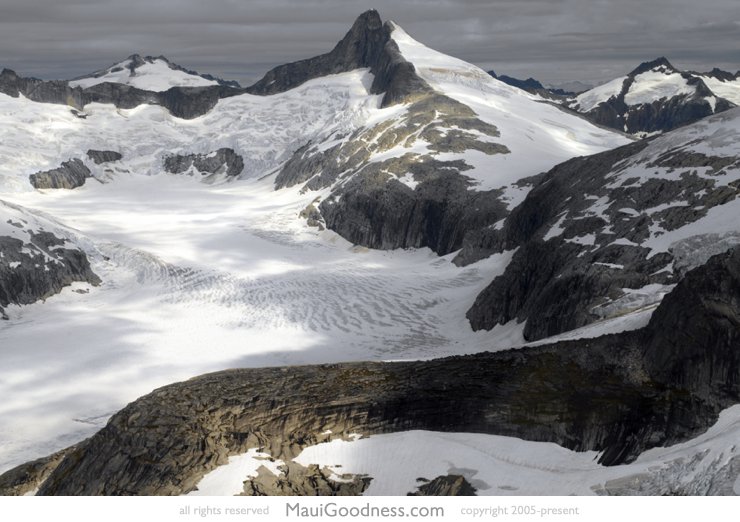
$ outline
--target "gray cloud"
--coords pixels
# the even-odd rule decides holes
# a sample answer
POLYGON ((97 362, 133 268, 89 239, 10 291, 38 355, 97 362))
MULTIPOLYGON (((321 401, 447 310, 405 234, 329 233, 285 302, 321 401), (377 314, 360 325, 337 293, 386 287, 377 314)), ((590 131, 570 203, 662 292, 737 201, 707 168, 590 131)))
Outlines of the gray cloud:
POLYGON ((703 71, 716 66, 735 72, 740 66, 740 13, 734 0, 639 0, 449 0, 432 2, 417 0, 377 0, 373 3, 337 0, 209 0, 126 0, 4 0, 0 10, 0 66, 12 68, 22 74, 48 78, 69 78, 103 68, 133 53, 164 55, 184 66, 251 84, 272 66, 326 52, 343 36, 357 15, 369 8, 377 8, 384 19, 393 19, 428 46, 498 72, 520 77, 533 76, 548 83, 574 79, 597 83, 629 71, 641 62, 664 54, 678 67, 703 71))

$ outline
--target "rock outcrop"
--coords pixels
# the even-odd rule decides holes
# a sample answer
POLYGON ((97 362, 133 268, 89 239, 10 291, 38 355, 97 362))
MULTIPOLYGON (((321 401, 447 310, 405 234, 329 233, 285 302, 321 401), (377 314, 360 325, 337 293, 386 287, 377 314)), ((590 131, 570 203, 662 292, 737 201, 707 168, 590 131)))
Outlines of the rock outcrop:
POLYGON ((29 175, 29 182, 37 189, 73 189, 84 185, 87 178, 91 177, 91 172, 80 159, 75 158, 60 164, 62 165, 58 168, 29 175))
POLYGON ((647 448, 669 445, 695 437, 716 421, 719 411, 740 400, 740 367, 737 350, 740 327, 740 247, 690 272, 665 299, 647 327, 638 331, 530 348, 425 361, 390 363, 356 363, 222 371, 161 388, 122 409, 98 434, 71 450, 42 486, 39 494, 180 494, 192 490, 204 474, 227 460, 228 456, 258 447, 278 459, 289 460, 305 447, 326 439, 327 429, 339 437, 353 433, 371 434, 415 429, 491 433, 557 443, 574 450, 599 450, 601 464, 610 465, 629 462, 647 448))
POLYGON ((281 475, 275 475, 264 467, 259 469, 257 477, 245 481, 243 496, 353 496, 360 495, 369 487, 372 478, 363 476, 343 475, 336 481, 333 477, 333 473, 316 465, 310 465, 306 467, 291 461, 280 466, 281 475))
MULTIPOLYGON (((5 316, 3 308, 11 304, 21 305, 35 302, 57 293, 64 287, 76 281, 85 282, 96 285, 101 281, 92 271, 86 254, 50 232, 31 228, 21 217, 8 219, 7 223, 16 228, 19 233, 0 236, 0 316, 5 316)), ((0 201, 0 211, 7 210, 8 205, 0 201)), ((8 216, 4 211, 0 215, 8 216)))
POLYGON ((123 157, 121 153, 115 151, 105 150, 91 150, 93 149, 87 151, 87 156, 97 165, 104 163, 116 161, 121 160, 123 157))
POLYGON ((221 148, 208 154, 171 155, 166 157, 164 161, 164 170, 171 173, 178 174, 188 172, 192 169, 204 176, 218 174, 222 174, 228 177, 235 177, 242 173, 244 166, 243 158, 232 149, 228 148, 221 148))
POLYGON ((407 494, 410 496, 476 496, 476 490, 462 475, 444 475, 436 478, 420 486, 416 492, 407 494))

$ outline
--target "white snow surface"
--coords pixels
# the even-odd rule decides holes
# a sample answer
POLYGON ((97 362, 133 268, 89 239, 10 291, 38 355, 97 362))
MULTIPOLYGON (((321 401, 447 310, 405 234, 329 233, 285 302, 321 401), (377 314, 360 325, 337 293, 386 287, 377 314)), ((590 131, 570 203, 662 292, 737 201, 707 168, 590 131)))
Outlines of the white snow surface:
POLYGON ((739 106, 740 106, 740 78, 737 78, 731 81, 723 81, 714 77, 705 75, 699 75, 699 76, 714 94, 731 102, 739 106))
POLYGON ((359 360, 420 359, 508 347, 497 341, 497 332, 473 332, 464 316, 476 296, 509 263, 510 252, 461 269, 450 262, 454 254, 440 258, 429 250, 374 251, 353 246, 330 231, 317 232, 295 217, 316 195, 299 193, 298 188, 274 191, 270 177, 209 186, 187 176, 120 174, 108 185, 91 182, 75 190, 5 194, 28 208, 24 212, 44 223, 49 231, 84 249, 103 284, 96 288, 80 282, 41 303, 6 308, 11 320, 0 322, 0 345, 4 346, 0 391, 6 399, 0 405, 0 470, 54 452, 96 432, 113 412, 156 387, 218 369, 359 360), (65 216, 65 226, 51 216, 65 216))
POLYGON ((679 73, 666 70, 663 68, 647 71, 636 76, 628 91, 625 96, 625 104, 630 105, 651 104, 653 101, 680 96, 695 94, 696 88, 688 84, 686 79, 679 73))
MULTIPOLYGON (((337 475, 346 474, 368 475, 373 479, 364 495, 404 495, 415 490, 424 483, 416 480, 421 477, 430 480, 442 475, 455 474, 464 476, 478 490, 477 495, 592 495, 605 487, 617 489, 624 483, 643 483, 643 494, 659 494, 658 487, 687 487, 711 480, 718 469, 728 465, 730 459, 737 458, 740 453, 737 441, 740 436, 740 404, 722 411, 719 420, 703 434, 691 441, 664 448, 654 448, 645 452, 632 464, 604 467, 597 462, 598 452, 576 452, 551 443, 528 441, 512 437, 470 433, 444 433, 419 430, 372 436, 351 441, 335 440, 306 448, 293 460, 304 466, 315 464, 326 467, 337 475)), ((230 490, 224 489, 212 493, 224 495, 233 494, 230 490)), ((736 477, 730 477, 729 488, 733 487, 736 477)))
POLYGON ((187 73, 183 71, 170 68, 167 62, 159 57, 151 61, 147 61, 132 72, 128 67, 131 62, 130 58, 112 66, 103 74, 97 77, 90 77, 74 80, 69 82, 70 87, 77 87, 86 88, 106 82, 126 84, 139 89, 157 92, 165 91, 173 87, 197 87, 219 85, 215 80, 209 80, 198 75, 187 73))
POLYGON ((610 81, 605 84, 595 87, 582 93, 576 97, 576 108, 581 112, 588 112, 596 107, 600 104, 607 101, 611 98, 619 95, 622 89, 624 81, 627 77, 621 77, 610 81))
POLYGON ((260 468, 264 468, 275 475, 281 475, 278 466, 283 465, 282 461, 271 459, 270 455, 251 448, 247 453, 229 457, 227 464, 218 467, 204 476, 198 484, 196 489, 189 493, 188 496, 211 496, 218 495, 222 496, 237 495, 243 492, 243 483, 248 478, 253 478, 257 476, 260 468))
MULTIPOLYGON (((575 156, 588 155, 628 143, 629 139, 615 132, 599 128, 582 119, 548 103, 541 102, 541 98, 499 81, 478 67, 428 48, 411 37, 396 25, 391 36, 398 45, 402 55, 415 66, 416 72, 436 90, 472 108, 481 119, 497 126, 501 136, 495 140, 508 147, 512 153, 488 156, 482 153, 470 151, 464 157, 475 168, 464 173, 478 181, 480 191, 509 186, 520 179, 548 170, 558 163, 575 156)), ((512 197, 517 203, 523 196, 513 191, 512 197)))

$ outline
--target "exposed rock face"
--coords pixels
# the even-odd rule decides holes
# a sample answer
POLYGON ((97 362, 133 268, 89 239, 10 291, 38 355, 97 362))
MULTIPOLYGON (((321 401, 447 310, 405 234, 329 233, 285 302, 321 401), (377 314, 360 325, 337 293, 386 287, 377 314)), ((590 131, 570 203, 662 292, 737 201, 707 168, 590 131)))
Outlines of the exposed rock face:
POLYGON ((8 471, 0 476, 0 495, 9 496, 22 496, 27 494, 31 494, 38 489, 63 459, 67 452, 72 449, 71 447, 51 455, 16 467, 8 471))
POLYGON ((203 175, 224 174, 228 177, 234 177, 240 175, 244 167, 243 158, 232 149, 228 148, 222 148, 208 154, 173 155, 165 157, 164 166, 165 171, 176 174, 187 172, 192 168, 203 175))
POLYGON ((75 158, 62 163, 61 167, 47 171, 38 172, 29 176, 30 183, 37 189, 57 189, 61 188, 68 189, 73 189, 84 185, 87 178, 91 177, 91 172, 80 159, 75 158))
POLYGON ((740 366, 738 362, 740 247, 691 272, 663 302, 647 328, 639 331, 526 349, 425 361, 394 363, 353 363, 297 367, 232 370, 211 374, 161 388, 127 406, 110 420, 106 427, 68 454, 43 485, 40 494, 179 494, 191 490, 205 473, 226 461, 226 457, 256 447, 287 461, 306 447, 325 439, 326 429, 340 437, 350 433, 368 434, 419 429, 492 433, 542 441, 552 441, 575 450, 600 450, 603 465, 629 462, 647 448, 673 444, 696 436, 716 421, 719 410, 739 401, 740 366))
POLYGON ((243 495, 248 496, 352 496, 361 495, 368 487, 372 479, 368 477, 345 475, 340 476, 341 481, 333 480, 331 471, 323 469, 316 465, 303 466, 291 461, 280 467, 282 471, 279 477, 263 467, 258 470, 258 476, 245 482, 243 495))
POLYGON ((84 105, 84 102, 81 90, 77 89, 71 89, 66 81, 45 81, 33 78, 24 78, 19 76, 13 71, 9 69, 3 69, 0 73, 0 92, 9 96, 17 98, 21 94, 32 101, 57 104, 68 105, 77 109, 81 109, 84 105))
POLYGON ((375 76, 371 90, 373 94, 384 93, 383 106, 399 103, 411 95, 431 92, 431 88, 416 74, 413 65, 402 57, 396 44, 389 38, 394 26, 389 22, 384 25, 377 11, 371 10, 362 14, 355 22, 350 30, 331 52, 316 57, 287 64, 274 68, 255 84, 247 88, 248 93, 263 95, 283 92, 291 89, 311 79, 368 67, 375 76))
MULTIPOLYGON (((65 248, 66 242, 49 232, 28 230, 29 241, 25 241, 19 237, 7 236, 0 236, 0 311, 0 315, 4 316, 3 308, 11 304, 29 304, 57 293, 64 287, 75 281, 84 281, 94 285, 99 284, 100 280, 92 271, 85 253, 75 248, 65 248)), ((23 231, 26 224, 10 220, 9 222, 23 231)))
POLYGON ((499 191, 475 191, 463 172, 471 168, 464 160, 437 160, 434 155, 449 152, 480 151, 487 155, 507 154, 510 150, 495 141, 500 135, 495 126, 482 121, 468 106, 440 94, 430 94, 417 97, 398 121, 383 123, 371 128, 358 130, 341 143, 324 151, 310 144, 299 149, 283 167, 276 178, 277 189, 302 183, 305 191, 333 187, 331 194, 321 202, 318 209, 328 228, 354 243, 373 248, 387 249, 417 247, 428 247, 442 255, 460 248, 465 235, 502 219, 508 212, 499 191), (411 146, 418 138, 428 143, 429 154, 409 153, 382 161, 370 161, 373 154, 385 152, 400 145, 411 146))
POLYGON ((707 233, 677 243, 667 252, 656 253, 645 245, 661 235, 688 226, 707 215, 710 210, 734 200, 740 188, 734 179, 739 176, 740 156, 710 156, 690 150, 691 143, 668 135, 657 139, 638 142, 588 157, 571 159, 535 180, 535 185, 522 204, 513 210, 500 229, 482 228, 465 236, 462 251, 454 262, 465 265, 497 252, 517 249, 504 274, 493 281, 478 297, 467 315, 474 329, 488 329, 515 319, 527 322, 524 331, 525 339, 535 340, 564 332, 625 311, 613 305, 627 295, 623 289, 639 289, 648 285, 674 285, 689 268, 702 264, 712 255, 726 250, 739 242, 740 238, 707 233))
POLYGON ((100 165, 100 164, 119 160, 123 157, 121 153, 115 151, 103 150, 91 150, 93 149, 87 151, 87 155, 96 165, 100 165))
POLYGON ((409 172, 427 177, 413 189, 381 172, 374 173, 368 168, 360 175, 353 178, 331 197, 323 201, 320 206, 321 214, 326 221, 327 227, 353 243, 375 248, 383 249, 428 247, 442 256, 460 248, 466 234, 495 222, 505 215, 506 207, 499 199, 500 191, 477 192, 469 189, 469 182, 450 164, 429 160, 408 165, 409 172))
POLYGON ((436 478, 420 486, 416 492, 409 493, 408 496, 476 496, 476 490, 462 475, 444 475, 436 478))
POLYGON ((588 91, 577 98, 570 99, 566 104, 583 113, 590 120, 595 123, 633 134, 648 133, 671 130, 692 123, 710 115, 733 108, 735 104, 713 93, 698 74, 680 71, 674 68, 666 58, 662 57, 650 62, 643 63, 625 77, 620 91, 592 108, 581 106, 582 96, 588 96, 588 91), (665 96, 640 103, 630 103, 628 96, 631 87, 639 80, 638 76, 645 73, 673 74, 685 80, 687 87, 693 91, 689 94, 685 93, 669 97, 665 96))

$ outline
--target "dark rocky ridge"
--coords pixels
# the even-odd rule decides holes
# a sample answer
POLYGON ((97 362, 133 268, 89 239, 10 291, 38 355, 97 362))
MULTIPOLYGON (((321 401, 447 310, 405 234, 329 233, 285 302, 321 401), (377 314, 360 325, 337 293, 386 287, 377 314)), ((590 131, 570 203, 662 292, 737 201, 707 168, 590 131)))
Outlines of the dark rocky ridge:
POLYGON ((207 154, 173 155, 167 156, 164 161, 164 170, 171 173, 177 174, 186 172, 192 168, 199 172, 203 175, 224 174, 228 177, 236 177, 243 171, 244 165, 242 156, 236 154, 234 150, 229 148, 221 148, 211 153, 207 154))
MULTIPOLYGON (((701 75, 677 70, 664 56, 655 60, 643 63, 629 73, 625 79, 620 93, 583 114, 592 122, 632 134, 662 132, 668 131, 694 122, 705 117, 736 107, 733 103, 713 93, 701 79, 701 75), (636 76, 654 69, 677 73, 687 80, 687 84, 695 88, 695 94, 676 96, 672 98, 655 100, 650 103, 629 106, 625 101, 625 97, 635 80, 636 76), (704 98, 713 96, 717 99, 714 107, 704 98)), ((577 109, 574 98, 566 104, 577 109)))
POLYGON ((180 494, 191 490, 205 473, 226 461, 226 457, 258 446, 279 459, 290 459, 304 447, 326 439, 326 429, 340 437, 353 432, 368 434, 418 429, 493 433, 540 441, 552 441, 575 450, 602 451, 600 462, 607 465, 629 462, 647 448, 672 444, 695 437, 716 421, 719 411, 740 400, 740 248, 712 258, 705 266, 692 270, 662 303, 647 327, 639 331, 531 348, 426 361, 395 363, 353 363, 296 367, 232 370, 211 374, 161 388, 125 407, 97 434, 70 451, 41 488, 40 494, 180 494))
POLYGON ((526 340, 537 340, 586 325, 609 316, 609 306, 624 296, 623 288, 640 288, 650 284, 675 285, 687 268, 702 263, 700 251, 721 252, 733 245, 719 237, 713 239, 720 251, 712 246, 711 230, 707 230, 705 244, 683 249, 679 243, 671 252, 650 256, 651 250, 640 245, 657 230, 672 231, 704 217, 709 209, 736 199, 740 188, 737 183, 723 184, 722 176, 740 167, 740 158, 707 156, 685 150, 686 143, 674 143, 667 137, 633 143, 610 151, 564 162, 535 180, 535 186, 520 205, 511 212, 500 230, 482 228, 465 236, 463 249, 454 261, 464 266, 495 253, 517 249, 504 274, 494 280, 477 298, 467 315, 474 329, 489 329, 512 320, 526 321, 524 332, 526 340), (617 177, 630 168, 643 170, 650 175, 616 183, 617 177), (603 201, 603 208, 593 211, 598 201, 603 201))
POLYGON ((84 185, 87 178, 91 177, 91 172, 80 159, 74 158, 61 164, 58 168, 29 175, 29 182, 37 189, 73 189, 84 185))
POLYGON ((548 99, 563 101, 566 96, 573 96, 575 93, 559 89, 554 89, 546 87, 534 78, 528 78, 524 80, 504 75, 497 75, 492 69, 486 72, 502 82, 534 94, 536 94, 548 99))
POLYGON ((174 116, 186 119, 192 119, 207 113, 215 106, 219 99, 242 94, 244 90, 223 86, 193 87, 175 87, 163 92, 146 91, 123 84, 106 82, 84 89, 77 87, 70 87, 67 81, 45 81, 37 79, 20 77, 13 71, 4 68, 0 74, 0 92, 15 98, 21 95, 36 102, 67 105, 77 110, 83 110, 85 105, 95 102, 100 103, 109 103, 123 109, 131 109, 143 104, 161 105, 170 111, 174 116))

